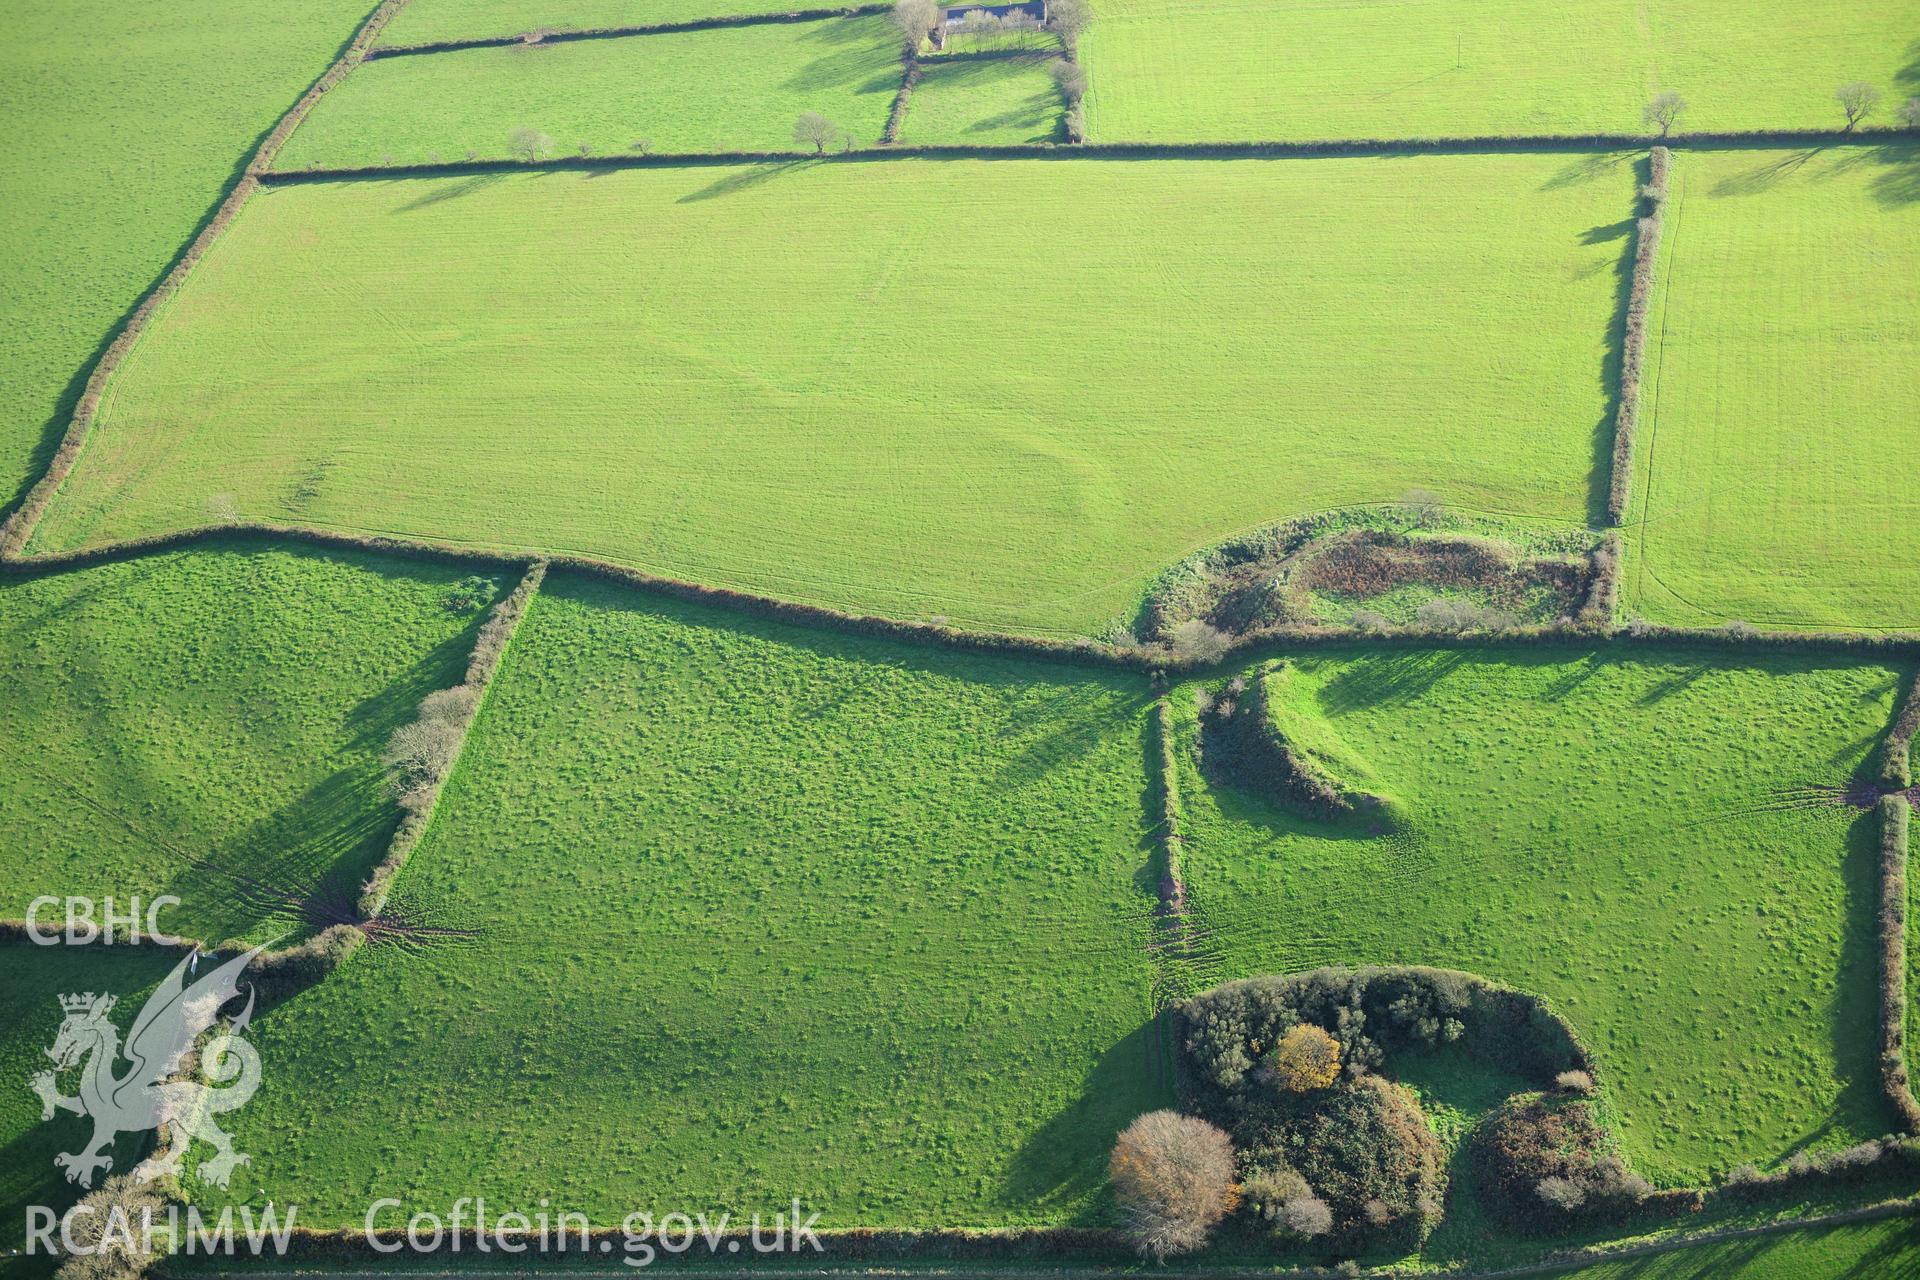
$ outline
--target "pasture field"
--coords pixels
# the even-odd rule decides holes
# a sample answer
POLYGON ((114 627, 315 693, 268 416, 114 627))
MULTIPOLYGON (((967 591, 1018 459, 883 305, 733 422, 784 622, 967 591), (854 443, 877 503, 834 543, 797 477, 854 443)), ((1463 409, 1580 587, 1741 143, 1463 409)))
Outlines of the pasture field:
POLYGON ((125 315, 197 232, 261 137, 325 69, 371 10, 375 0, 318 0, 289 7, 252 0, 186 0, 157 7, 104 0, 46 0, 8 8, 6 40, 0 43, 0 114, 12 138, 0 159, 0 368, 0 510, 7 509, 44 468, 93 357, 125 315))
POLYGON ((113 897, 124 913, 129 895, 175 894, 184 901, 161 917, 162 927, 212 942, 241 935, 256 941, 303 932, 329 902, 349 907, 368 868, 383 854, 397 816, 379 759, 388 736, 425 692, 460 679, 479 612, 451 612, 443 602, 467 570, 368 556, 240 546, 159 554, 43 577, 0 581, 0 765, 0 829, 6 832, 0 917, 21 918, 36 895, 113 897))
POLYGON ((1709 625, 1732 618, 1780 628, 1920 628, 1920 460, 1912 447, 1916 405, 1920 405, 1920 146, 1859 149, 1677 153, 1649 325, 1631 539, 1623 596, 1629 609, 1657 620, 1709 625))
POLYGON ((1063 140, 1061 97, 1047 68, 1053 55, 1039 54, 1030 58, 926 59, 911 99, 899 141, 910 144, 1014 144, 1063 140))
POLYGON ((1398 500, 1420 486, 1460 508, 1576 528, 1585 520, 1611 431, 1609 382, 1635 178, 1633 157, 1511 155, 1161 162, 931 161, 792 163, 289 185, 264 191, 207 256, 121 368, 77 468, 38 529, 34 550, 61 550, 205 521, 209 495, 230 495, 241 518, 594 555, 661 573, 850 609, 1039 632, 1091 632, 1130 612, 1159 568, 1230 533, 1305 511, 1398 500), (1070 226, 1037 215, 1072 207, 1070 226))
POLYGON ((1564 1280, 1793 1280, 1890 1277, 1912 1274, 1920 1267, 1920 1221, 1908 1217, 1712 1242, 1650 1257, 1635 1258, 1553 1273, 1564 1280))
POLYGON ((1394 835, 1372 835, 1297 818, 1239 787, 1208 783, 1191 758, 1197 684, 1174 690, 1187 818, 1185 873, 1205 955, 1205 982, 1340 963, 1415 963, 1467 969, 1549 997, 1593 1048, 1625 1148, 1644 1174, 1665 1185, 1690 1184, 1749 1160, 1765 1165, 1803 1147, 1839 1146, 1889 1130, 1876 1075, 1876 822, 1817 788, 1842 786, 1877 746, 1903 673, 1776 656, 1730 665, 1722 654, 1515 651, 1296 655, 1291 680, 1312 691, 1328 727, 1399 802, 1406 822, 1394 835))
POLYGON ((847 130, 856 146, 877 143, 902 78, 898 37, 887 17, 878 16, 530 46, 493 47, 368 61, 321 101, 279 154, 277 168, 348 167, 464 159, 470 150, 482 158, 506 158, 514 129, 532 127, 551 137, 557 155, 578 154, 583 143, 595 154, 622 154, 643 138, 658 152, 794 150, 794 121, 801 112, 816 110, 847 130))
MULTIPOLYGON (((0 1029, 0 1070, 11 1086, 0 1090, 0 1276, 46 1274, 44 1259, 27 1260, 11 1254, 25 1245, 26 1208, 30 1205, 66 1206, 77 1194, 53 1162, 56 1153, 75 1150, 90 1132, 88 1122, 63 1111, 54 1122, 42 1123, 40 1099, 27 1087, 31 1077, 51 1066, 43 1052, 53 1044, 64 1015, 57 997, 71 992, 111 991, 127 1005, 138 1006, 152 988, 178 961, 177 953, 130 947, 7 945, 0 968, 0 1005, 8 1015, 0 1029)), ((145 1154, 139 1139, 126 1135, 114 1146, 115 1172, 124 1172, 145 1154)), ((63 1092, 73 1090, 72 1078, 62 1078, 63 1092)))
POLYGON ((1882 123, 1920 81, 1920 41, 1906 0, 1874 0, 1849 8, 1806 6, 1783 0, 1603 0, 1575 6, 1532 0, 1371 0, 1358 4, 1306 4, 1296 0, 1098 0, 1098 19, 1084 39, 1090 141, 1224 141, 1614 133, 1642 131, 1642 108, 1659 91, 1679 91, 1690 103, 1680 127, 1693 130, 1838 129, 1845 120, 1832 95, 1839 84, 1865 79, 1885 92, 1882 123))
POLYGON ((381 45, 428 43, 451 40, 517 36, 541 29, 561 30, 599 29, 691 21, 717 17, 783 13, 800 9, 843 7, 792 0, 410 0, 382 32, 381 45))
POLYGON ((555 576, 528 611, 427 836, 399 884, 395 909, 422 922, 479 931, 471 941, 408 951, 379 945, 257 1025, 262 1056, 274 1069, 235 1129, 255 1164, 235 1179, 301 1205, 317 1225, 358 1226, 370 1195, 391 1195, 423 1207, 475 1193, 505 1207, 542 1196, 611 1224, 636 1207, 773 1212, 798 1194, 835 1226, 919 1227, 1078 1222, 1095 1210, 1114 1133, 1139 1112, 1168 1102, 1167 1060, 1150 1031, 1150 891, 1142 798, 1145 679, 844 638, 656 602, 623 588, 555 576))

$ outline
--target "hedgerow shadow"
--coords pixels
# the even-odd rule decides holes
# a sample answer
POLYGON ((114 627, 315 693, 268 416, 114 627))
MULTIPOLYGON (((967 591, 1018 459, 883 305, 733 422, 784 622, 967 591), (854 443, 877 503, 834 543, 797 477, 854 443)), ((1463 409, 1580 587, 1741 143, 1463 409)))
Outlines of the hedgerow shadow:
POLYGON ((504 179, 505 173, 494 172, 471 175, 460 181, 449 181, 432 185, 428 192, 391 210, 391 214, 404 214, 479 193, 504 179))
POLYGON ((1885 171, 1875 178, 1872 185, 1872 193, 1876 201, 1884 207, 1897 208, 1920 202, 1920 146, 1908 144, 1882 146, 1870 154, 1871 161, 1885 167, 1885 171))
POLYGON ((884 71, 876 71, 876 46, 871 25, 860 19, 836 19, 812 24, 802 43, 838 48, 803 65, 781 84, 782 89, 806 92, 836 90, 851 86, 856 93, 896 93, 900 82, 898 64, 889 60, 884 71))
POLYGON ((676 203, 684 204, 720 198, 751 190, 780 177, 822 163, 817 157, 808 159, 773 161, 729 170, 708 186, 679 197, 676 203))
POLYGON ((1733 198, 1765 194, 1796 173, 1827 148, 1816 146, 1793 151, 1772 160, 1766 161, 1747 171, 1721 179, 1710 189, 1709 194, 1716 198, 1733 198))
POLYGON ((1069 1226, 1109 1226, 1113 1213, 1110 1191, 1106 1190, 1108 1156, 1120 1130, 1142 1113, 1174 1105, 1173 1089, 1158 1083, 1153 1065, 1160 1052, 1158 1019, 1152 1019, 1135 1028, 1101 1056, 1085 1077, 1080 1096, 1025 1139, 1009 1161, 995 1203, 1029 1213, 1078 1204, 1069 1226))

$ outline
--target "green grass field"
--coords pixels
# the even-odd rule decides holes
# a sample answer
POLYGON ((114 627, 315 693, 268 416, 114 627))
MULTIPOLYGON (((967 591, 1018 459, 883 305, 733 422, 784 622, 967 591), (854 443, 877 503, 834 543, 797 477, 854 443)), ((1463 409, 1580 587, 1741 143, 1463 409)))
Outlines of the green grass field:
POLYGON ((326 1224, 358 1225, 369 1196, 389 1194, 426 1207, 461 1193, 528 1207, 538 1195, 611 1224, 633 1208, 772 1212, 798 1194, 833 1225, 940 1226, 1074 1222, 1099 1199, 1111 1137, 1138 1112, 1165 1104, 1167 1059, 1148 1032, 1150 972, 1142 761, 1145 680, 841 638, 648 601, 625 589, 556 578, 536 601, 509 652, 427 839, 402 877, 396 909, 426 922, 480 930, 476 941, 409 952, 377 946, 258 1025, 268 1082, 237 1124, 255 1187, 326 1224))
MULTIPOLYGON (((1594 1049, 1627 1151, 1650 1178, 1670 1184, 1888 1131, 1875 1071, 1875 822, 1858 810, 1811 802, 1805 788, 1842 784, 1872 751, 1892 709, 1894 671, 1774 657, 1736 666, 1713 654, 1514 652, 1476 656, 1465 652, 1301 655, 1293 678, 1314 687, 1332 729, 1402 803, 1408 823, 1397 836, 1369 836, 1298 820, 1244 791, 1205 784, 1191 764, 1182 765, 1189 813, 1185 871, 1209 964, 1202 981, 1344 963, 1418 963, 1467 969, 1548 996, 1594 1049)), ((1192 685, 1173 694, 1184 743, 1193 737, 1192 685)))
POLYGON ((885 16, 711 30, 532 47, 510 46, 366 62, 318 105, 278 156, 281 169, 409 163, 509 156, 509 134, 524 125, 548 134, 558 155, 576 154, 583 143, 595 154, 623 154, 644 138, 656 152, 793 151, 795 119, 804 111, 818 111, 842 127, 860 147, 877 143, 901 81, 899 40, 885 16))
POLYGON ((800 9, 842 7, 805 0, 411 0, 385 28, 380 43, 389 45, 522 35, 540 29, 598 29, 690 21, 715 17, 787 12, 800 9))
POLYGON ((1434 490, 1457 506, 1572 526, 1584 521, 1610 426, 1608 386, 1634 175, 1632 158, 1583 155, 1172 162, 910 161, 683 168, 293 186, 261 193, 123 364, 84 455, 37 535, 36 550, 75 547, 206 520, 209 497, 228 494, 241 516, 385 533, 586 553, 677 576, 855 609, 1037 631, 1091 631, 1126 613, 1160 567, 1229 533, 1292 514, 1434 490))
POLYGON ((1888 0, 1841 8, 1736 0, 1606 0, 1573 6, 1538 0, 1373 0, 1359 4, 1304 4, 1294 0, 1098 0, 1099 18, 1083 42, 1090 80, 1087 108, 1089 137, 1096 141, 1192 141, 1556 134, 1640 131, 1645 103, 1660 91, 1679 91, 1688 101, 1683 130, 1839 128, 1845 120, 1832 95, 1839 84, 1866 79, 1886 93, 1882 124, 1920 79, 1920 45, 1910 3, 1888 0))
POLYGON ((326 67, 374 5, 374 0, 318 0, 293 6, 267 6, 259 0, 184 0, 161 7, 96 0, 51 0, 8 9, 8 38, 0 44, 0 114, 13 138, 0 157, 0 367, 0 510, 7 509, 44 468, 94 356, 116 326, 191 239, 262 136, 326 67))
MULTIPOLYGON (((77 1151, 92 1131, 88 1121, 61 1110, 53 1121, 42 1122, 40 1101, 27 1085, 32 1076, 51 1067, 43 1052, 53 1045, 63 1017, 59 995, 89 991, 115 993, 125 1006, 139 1006, 150 988, 178 962, 177 952, 118 946, 48 947, 10 943, 0 954, 0 1004, 8 1013, 0 1034, 0 1076, 9 1086, 0 1090, 0 1275, 47 1274, 51 1269, 44 1256, 12 1258, 12 1250, 25 1248, 26 1209, 30 1205, 50 1206, 60 1213, 80 1194, 53 1163, 56 1153, 77 1151)), ((126 1135, 114 1146, 114 1172, 124 1173, 145 1154, 140 1139, 126 1135)), ((132 1015, 122 1008, 120 1024, 124 1030, 132 1015)), ((73 1079, 62 1079, 63 1091, 73 1091, 73 1079)))
POLYGON ((0 830, 7 831, 0 916, 19 918, 38 894, 113 897, 123 913, 130 895, 176 894, 184 901, 161 917, 162 926, 210 941, 243 935, 262 940, 306 927, 301 904, 309 896, 350 906, 360 880, 383 853, 397 815, 378 759, 389 735, 427 691, 459 680, 479 613, 454 614, 442 602, 465 571, 375 557, 235 547, 161 554, 46 577, 0 582, 0 756, 8 785, 0 789, 0 830))
POLYGON ((999 144, 1062 141, 1062 100, 1047 68, 1052 56, 1041 54, 1030 58, 963 59, 944 62, 928 58, 912 96, 899 141, 911 144, 999 144))
POLYGON ((1678 153, 1657 285, 1652 301, 1629 559, 1623 593, 1628 609, 1658 620, 1701 625, 1738 617, 1757 625, 1807 628, 1920 628, 1920 458, 1912 447, 1916 404, 1920 404, 1920 147, 1678 153))
POLYGON ((1879 1221, 1719 1241, 1648 1257, 1636 1258, 1548 1274, 1576 1280, 1868 1280, 1914 1274, 1920 1267, 1920 1224, 1912 1216, 1879 1221))

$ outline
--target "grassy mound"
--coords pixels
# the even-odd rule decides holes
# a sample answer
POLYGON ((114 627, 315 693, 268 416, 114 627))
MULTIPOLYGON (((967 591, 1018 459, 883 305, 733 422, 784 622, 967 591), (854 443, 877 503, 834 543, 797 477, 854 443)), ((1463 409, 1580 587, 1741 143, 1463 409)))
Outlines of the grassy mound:
POLYGON ((1252 788, 1285 807, 1317 820, 1357 820, 1376 830, 1391 830, 1404 819, 1397 802, 1379 791, 1372 771, 1316 706, 1313 687, 1295 678, 1291 663, 1277 659, 1226 683, 1217 695, 1209 693, 1202 714, 1201 753, 1209 775, 1252 788))

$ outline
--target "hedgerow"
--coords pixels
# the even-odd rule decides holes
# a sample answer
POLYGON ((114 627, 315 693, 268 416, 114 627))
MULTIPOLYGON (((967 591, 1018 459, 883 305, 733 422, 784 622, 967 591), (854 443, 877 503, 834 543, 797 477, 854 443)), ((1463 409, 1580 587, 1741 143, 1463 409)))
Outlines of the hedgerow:
MULTIPOLYGON (((257 988, 263 1006, 278 1003, 320 982, 343 964, 364 944, 367 935, 355 925, 343 923, 330 926, 300 944, 260 954, 245 969, 246 976, 257 988)), ((243 950, 238 943, 229 942, 216 949, 216 954, 243 950)))
MULTIPOLYGON (((268 184, 445 175, 449 176, 525 170, 595 170, 802 161, 853 163, 884 161, 899 157, 1074 160, 1174 158, 1216 159, 1377 156, 1403 154, 1487 154, 1616 150, 1645 144, 1643 135, 1620 135, 1446 137, 1425 139, 1364 139, 1288 142, 1144 143, 1082 143, 1064 148, 1047 142, 994 144, 941 143, 864 147, 818 156, 802 150, 554 157, 533 161, 491 160, 386 166, 360 166, 283 170, 257 175, 268 184)), ((1891 130, 1864 130, 1851 134, 1835 131, 1792 131, 1696 134, 1668 138, 1666 148, 1696 146, 1874 145, 1891 130)))
POLYGON ((1648 212, 1636 222, 1635 253, 1625 322, 1620 383, 1616 412, 1608 507, 1610 523, 1617 526, 1623 522, 1630 493, 1634 440, 1637 427, 1648 308, 1666 201, 1671 156, 1667 146, 1652 147, 1649 162, 1650 179, 1644 191, 1648 212))
POLYGON ((922 66, 916 49, 909 48, 902 53, 903 71, 902 82, 894 100, 880 139, 880 144, 890 146, 897 142, 909 108, 913 92, 922 74, 922 66))
POLYGON ((395 730, 386 759, 394 771, 394 788, 403 814, 382 860, 373 869, 360 892, 356 910, 364 921, 380 915, 395 879, 426 831, 442 786, 449 775, 504 651, 547 571, 546 561, 531 564, 514 590, 494 606, 479 631, 462 684, 432 692, 423 699, 416 720, 395 730))
POLYGON ((1920 1134, 1920 1103, 1914 1096, 1909 1075, 1905 1039, 1907 1008, 1908 895, 1907 868, 1909 849, 1909 803, 1903 795, 1886 795, 1878 801, 1878 815, 1881 826, 1878 931, 1881 954, 1880 972, 1881 1076, 1883 1091, 1907 1132, 1920 1134))
POLYGON ((1903 790, 1912 785, 1910 764, 1911 746, 1916 733, 1920 728, 1920 675, 1916 675, 1908 685, 1900 708, 1883 744, 1879 781, 1884 789, 1903 790))

